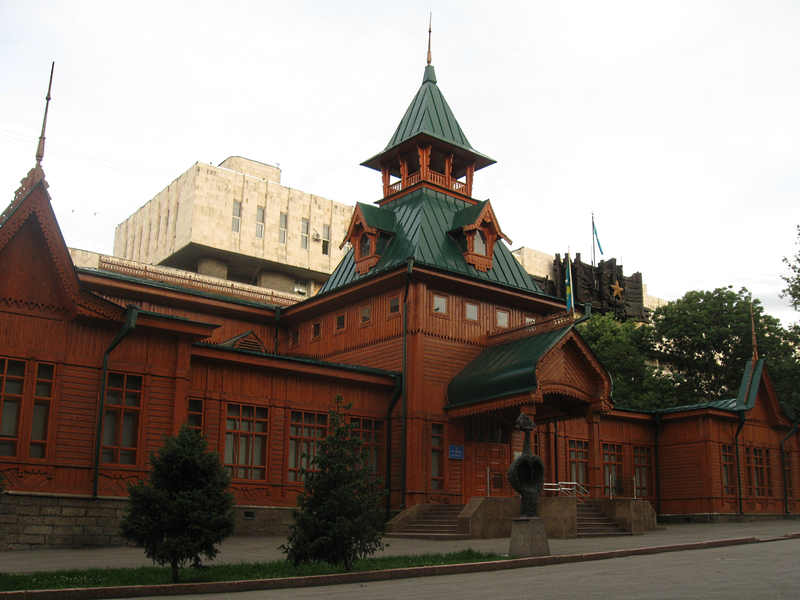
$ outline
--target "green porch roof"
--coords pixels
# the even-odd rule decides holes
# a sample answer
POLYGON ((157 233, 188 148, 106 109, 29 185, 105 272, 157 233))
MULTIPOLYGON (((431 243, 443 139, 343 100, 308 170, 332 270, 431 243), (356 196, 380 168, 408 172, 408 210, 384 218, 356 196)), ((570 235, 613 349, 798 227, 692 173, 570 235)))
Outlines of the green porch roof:
POLYGON ((415 263, 437 268, 477 279, 543 295, 542 289, 533 280, 503 242, 498 240, 494 247, 492 268, 485 272, 479 271, 467 263, 456 235, 448 233, 453 230, 453 223, 462 218, 456 216, 466 209, 473 210, 471 203, 423 186, 383 207, 370 207, 370 220, 379 212, 394 216, 394 235, 389 237, 381 251, 378 263, 366 274, 360 275, 355 272, 355 252, 351 249, 320 290, 321 294, 365 279, 401 266, 405 266, 408 258, 413 258, 415 263))
POLYGON ((545 332, 485 349, 451 381, 448 387, 449 408, 468 405, 516 394, 533 392, 537 386, 536 367, 540 359, 574 327, 570 324, 566 327, 545 332))
POLYGON ((447 143, 470 154, 476 162, 476 170, 492 164, 497 161, 476 151, 470 144, 438 86, 433 65, 426 65, 422 84, 407 110, 386 148, 379 154, 361 164, 380 171, 380 158, 417 136, 425 135, 447 143))

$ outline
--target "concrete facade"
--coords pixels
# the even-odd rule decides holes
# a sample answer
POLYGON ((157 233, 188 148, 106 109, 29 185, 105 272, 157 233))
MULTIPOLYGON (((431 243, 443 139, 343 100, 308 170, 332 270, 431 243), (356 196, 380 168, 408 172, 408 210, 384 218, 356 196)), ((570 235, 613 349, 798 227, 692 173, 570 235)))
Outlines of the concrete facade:
POLYGON ((230 157, 217 166, 198 162, 117 227, 115 234, 114 255, 147 264, 162 265, 250 284, 266 283, 275 279, 281 281, 280 291, 308 295, 314 294, 347 252, 338 248, 345 236, 354 207, 280 185, 281 172, 278 168, 239 157, 230 157), (277 277, 266 277, 263 273, 279 273, 277 277))

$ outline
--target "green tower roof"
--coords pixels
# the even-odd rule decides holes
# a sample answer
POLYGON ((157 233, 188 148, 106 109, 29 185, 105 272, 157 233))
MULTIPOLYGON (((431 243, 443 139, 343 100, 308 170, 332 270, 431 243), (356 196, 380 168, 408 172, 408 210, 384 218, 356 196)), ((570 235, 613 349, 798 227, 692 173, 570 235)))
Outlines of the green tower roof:
POLYGON ((425 136, 448 144, 472 157, 475 161, 476 170, 495 163, 495 160, 478 152, 472 148, 438 86, 433 65, 426 66, 422 84, 385 149, 380 153, 361 164, 380 171, 381 158, 388 157, 400 151, 408 142, 421 136, 425 136))

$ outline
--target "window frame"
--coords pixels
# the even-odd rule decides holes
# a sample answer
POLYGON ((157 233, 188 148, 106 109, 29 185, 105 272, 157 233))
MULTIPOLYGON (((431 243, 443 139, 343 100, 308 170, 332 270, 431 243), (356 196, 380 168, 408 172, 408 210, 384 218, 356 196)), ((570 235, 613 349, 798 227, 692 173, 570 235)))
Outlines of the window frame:
POLYGON ((363 326, 372 325, 371 304, 365 304, 360 306, 360 316, 359 325, 363 326))
POLYGON ((286 452, 286 467, 285 474, 286 482, 290 485, 302 485, 301 467, 313 472, 313 469, 308 469, 310 458, 303 458, 303 452, 311 457, 316 456, 316 441, 325 438, 328 432, 328 414, 322 411, 302 410, 291 410, 287 422, 286 440, 287 445, 286 452), (306 429, 314 429, 314 435, 306 435, 306 429), (313 423, 307 421, 307 416, 313 416, 313 423), (300 415, 300 421, 294 421, 295 415, 300 415), (300 434, 298 435, 295 429, 299 424, 300 434))
POLYGON ((145 393, 146 383, 144 375, 119 371, 109 371, 107 375, 101 441, 100 464, 105 466, 120 467, 137 467, 141 460, 142 454, 141 449, 142 417, 145 400, 145 393), (121 392, 120 403, 109 403, 109 393, 114 390, 121 392), (110 414, 114 414, 113 444, 108 443, 110 414), (110 385, 112 376, 123 376, 123 387, 110 385), (127 416, 133 418, 132 430, 129 434, 125 432, 125 420, 127 416), (129 393, 135 395, 138 391, 138 403, 131 405, 127 404, 129 393), (139 379, 139 389, 128 387, 128 381, 135 379, 139 379), (132 456, 129 462, 122 462, 123 452, 132 456), (129 438, 133 445, 124 445, 125 438, 129 438), (108 452, 112 453, 112 460, 106 460, 106 456, 108 452))
POLYGON ((568 471, 571 481, 575 482, 584 486, 588 485, 589 457, 589 444, 587 440, 569 439, 567 444, 568 450, 568 471))
POLYGON ((310 221, 306 218, 302 218, 301 221, 300 244, 300 248, 303 250, 308 250, 309 246, 309 241, 310 221))
POLYGON ((278 243, 284 245, 287 243, 288 231, 288 213, 281 212, 279 213, 278 236, 278 243))
POLYGON ((480 306, 478 303, 467 301, 465 301, 464 306, 464 321, 471 323, 478 323, 480 320, 480 306), (469 313, 471 306, 475 311, 475 317, 473 318, 469 317, 469 313))
POLYGON ((653 472, 653 449, 649 446, 642 446, 634 445, 632 449, 633 459, 634 483, 634 494, 636 498, 650 498, 655 496, 653 472))
POLYGON ((400 316, 402 313, 402 304, 400 301, 400 295, 398 294, 392 296, 388 298, 388 314, 387 312, 389 318, 394 318, 400 316), (393 299, 397 301, 397 310, 392 311, 392 303, 393 299))
POLYGON ((225 424, 223 430, 224 442, 222 455, 225 468, 232 479, 243 481, 266 481, 269 475, 270 410, 267 406, 236 402, 226 402, 224 416, 225 424), (244 462, 242 462, 242 440, 246 441, 244 462), (260 463, 255 462, 257 445, 259 457, 260 463), (239 427, 230 429, 232 420, 239 427), (245 415, 245 408, 252 411, 250 415, 245 415), (231 413, 232 408, 238 409, 236 414, 231 413), (245 422, 248 427, 241 427, 245 422))
POLYGON ((623 494, 624 483, 620 486, 616 485, 616 481, 621 481, 624 475, 623 445, 616 443, 603 443, 601 447, 603 472, 603 495, 611 497, 612 485, 618 496, 623 494), (609 476, 613 474, 613 481, 609 484, 609 476), (611 460, 612 457, 619 460, 611 460))
POLYGON ((733 445, 721 444, 721 472, 722 494, 726 496, 734 496, 736 492, 735 487, 736 478, 735 477, 735 457, 733 445))
POLYGON ((187 416, 186 425, 201 435, 204 431, 204 419, 205 401, 203 398, 193 397, 189 397, 187 407, 187 416), (199 407, 197 404, 193 406, 194 403, 199 403, 199 407))
POLYGON ((495 328, 500 329, 506 329, 510 328, 511 318, 511 311, 503 308, 495 308, 495 328), (503 314, 506 316, 506 321, 505 325, 500 325, 500 315, 503 314))
POLYGON ((349 424, 354 427, 351 430, 351 437, 357 437, 361 440, 362 446, 362 450, 366 450, 370 453, 366 463, 360 466, 372 468, 371 477, 384 477, 385 467, 385 460, 384 456, 386 423, 385 419, 379 419, 367 417, 354 416, 349 418, 349 424), (370 425, 370 427, 363 426, 367 421, 370 425))
POLYGON ((263 239, 264 235, 265 221, 265 214, 266 212, 265 207, 257 206, 256 209, 256 220, 255 237, 259 239, 263 239))
POLYGON ((236 233, 241 233, 241 224, 242 202, 234 199, 233 203, 232 226, 231 232, 236 233))
POLYGON ((431 296, 431 313, 435 316, 445 318, 449 318, 448 306, 450 298, 448 295, 436 292, 433 292, 431 296), (444 303, 444 310, 440 311, 436 309, 437 300, 442 300, 444 303))
POLYGON ((346 312, 342 313, 334 315, 334 331, 335 335, 343 333, 347 331, 347 313, 346 312), (342 326, 340 328, 339 323, 341 317, 342 322, 342 326))
POLYGON ((327 224, 323 224, 322 229, 322 246, 321 248, 322 254, 327 256, 330 255, 330 239, 331 225, 327 224))

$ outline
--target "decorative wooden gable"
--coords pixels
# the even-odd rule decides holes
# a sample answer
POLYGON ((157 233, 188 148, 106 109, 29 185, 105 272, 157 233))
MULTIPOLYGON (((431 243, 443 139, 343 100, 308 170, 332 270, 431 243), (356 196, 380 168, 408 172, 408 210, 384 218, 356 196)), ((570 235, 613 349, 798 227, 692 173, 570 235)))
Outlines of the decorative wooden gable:
POLYGON ((546 394, 554 394, 573 399, 579 403, 590 403, 592 412, 607 413, 614 407, 610 399, 611 389, 611 379, 607 372, 578 333, 573 329, 542 357, 538 365, 538 386, 534 396, 542 397, 546 394))
POLYGON ((345 239, 339 247, 343 248, 348 242, 352 247, 355 254, 355 271, 362 276, 378 263, 382 251, 389 237, 394 234, 394 228, 395 218, 392 212, 360 203, 357 203, 345 239))
POLYGON ((82 290, 70 256, 51 207, 41 169, 33 169, 25 180, 13 203, 4 211, 0 222, 0 310, 38 314, 43 317, 72 319, 79 316, 119 320, 125 312, 122 308, 82 290))
POLYGON ((502 232, 494 212, 488 200, 465 209, 456 214, 450 233, 462 237, 463 255, 467 263, 472 265, 479 271, 486 272, 492 268, 494 255, 494 246, 501 238, 511 245, 511 240, 502 232))

